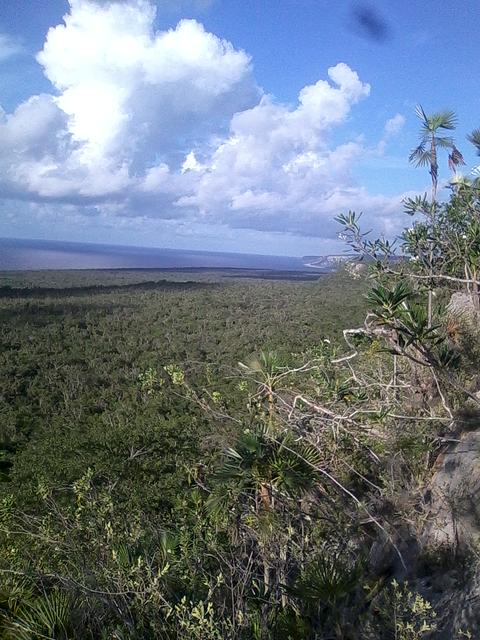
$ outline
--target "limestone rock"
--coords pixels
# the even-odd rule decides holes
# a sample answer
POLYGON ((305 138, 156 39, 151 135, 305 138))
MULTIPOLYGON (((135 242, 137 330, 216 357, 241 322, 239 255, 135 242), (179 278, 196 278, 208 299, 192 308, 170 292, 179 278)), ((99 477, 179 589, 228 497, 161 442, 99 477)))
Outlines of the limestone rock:
POLYGON ((446 308, 448 317, 476 327, 479 321, 479 315, 477 310, 474 306, 473 301, 470 295, 464 292, 454 292, 446 308))
POLYGON ((430 547, 444 547, 466 550, 478 545, 480 538, 480 431, 465 432, 442 454, 437 462, 437 469, 432 479, 426 498, 429 513, 428 520, 423 536, 423 544, 430 547))

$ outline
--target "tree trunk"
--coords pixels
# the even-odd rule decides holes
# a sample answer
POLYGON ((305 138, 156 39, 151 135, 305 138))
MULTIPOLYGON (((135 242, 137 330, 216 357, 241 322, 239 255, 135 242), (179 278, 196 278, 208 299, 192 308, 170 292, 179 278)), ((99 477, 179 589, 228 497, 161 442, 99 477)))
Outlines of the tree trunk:
MULTIPOLYGON (((435 215, 435 207, 437 191, 438 177, 438 167, 435 135, 432 134, 430 153, 431 153, 430 172, 432 183, 432 222, 434 221, 435 215)), ((433 317, 433 299, 432 282, 429 283, 428 298, 428 305, 427 314, 428 328, 431 328, 433 317)), ((431 241, 430 244, 430 249, 429 260, 430 264, 429 271, 429 275, 433 275, 433 246, 431 241)))
POLYGON ((472 300, 475 310, 480 311, 480 302, 478 282, 476 269, 473 270, 472 278, 473 282, 472 283, 472 300))

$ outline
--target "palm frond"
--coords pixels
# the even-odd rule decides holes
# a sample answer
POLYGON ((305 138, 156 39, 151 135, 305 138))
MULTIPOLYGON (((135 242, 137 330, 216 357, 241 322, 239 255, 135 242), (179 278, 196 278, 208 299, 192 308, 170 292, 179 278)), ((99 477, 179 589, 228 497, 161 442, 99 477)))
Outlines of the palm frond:
POLYGON ((241 369, 247 373, 260 373, 264 375, 273 375, 281 370, 285 364, 281 355, 275 351, 260 351, 259 356, 254 356, 245 363, 238 362, 238 364, 241 369))
POLYGON ((59 591, 54 591, 48 595, 38 599, 38 600, 31 609, 32 618, 32 622, 36 623, 41 629, 46 631, 52 635, 56 630, 61 631, 65 631, 69 620, 71 609, 70 599, 66 593, 59 591))
POLYGON ((454 141, 452 137, 448 137, 444 136, 445 137, 435 137, 435 142, 438 147, 443 148, 450 149, 454 147, 454 141))
POLYGON ((459 150, 458 150, 454 144, 452 150, 448 157, 448 161, 449 167, 452 171, 456 171, 456 168, 460 165, 465 165, 465 162, 463 156, 459 150))
POLYGON ((476 148, 478 156, 479 154, 480 156, 480 128, 476 128, 478 129, 474 129, 471 133, 467 135, 467 140, 473 144, 476 148))
POLYGON ((62 591, 56 590, 49 594, 39 597, 32 601, 27 601, 5 625, 6 637, 14 638, 18 640, 32 640, 32 638, 59 637, 65 637, 72 610, 72 604, 68 595, 62 591))
POLYGON ((236 492, 232 488, 231 486, 225 485, 219 485, 212 494, 211 493, 206 501, 206 510, 209 515, 214 518, 220 518, 224 516, 228 513, 232 505, 235 501, 234 497, 236 492))
POLYGON ((302 456, 306 461, 308 465, 312 467, 316 467, 320 466, 322 459, 320 452, 312 445, 307 444, 300 447, 300 452, 302 456))
POLYGON ((244 480, 245 472, 242 468, 241 464, 237 464, 229 463, 227 460, 220 468, 216 470, 213 479, 216 484, 223 482, 230 482, 234 481, 238 483, 244 480))
POLYGON ((293 451, 282 450, 275 453, 271 461, 272 477, 272 481, 275 486, 291 496, 300 496, 304 494, 313 487, 317 476, 315 470, 293 451))
POLYGON ((177 534, 171 531, 163 530, 160 535, 159 546, 159 551, 163 558, 168 558, 174 554, 177 550, 180 544, 180 540, 177 534))
POLYGON ((130 550, 128 546, 124 543, 119 543, 115 548, 115 553, 117 562, 122 569, 126 569, 130 567, 132 562, 132 555, 130 550))
POLYGON ((430 115, 428 119, 431 131, 435 131, 439 129, 452 130, 456 128, 457 122, 457 117, 454 111, 450 110, 444 110, 430 115))
POLYGON ((334 606, 349 596, 354 590, 357 584, 360 571, 360 564, 351 566, 344 560, 338 556, 329 557, 325 556, 312 562, 290 590, 295 596, 309 603, 334 606))
POLYGON ((419 103, 415 108, 415 113, 419 119, 423 121, 424 124, 428 124, 428 119, 423 108, 419 103))
POLYGON ((424 145, 421 144, 412 151, 409 156, 409 162, 413 164, 417 167, 422 167, 429 166, 432 160, 432 155, 430 151, 426 150, 424 145))

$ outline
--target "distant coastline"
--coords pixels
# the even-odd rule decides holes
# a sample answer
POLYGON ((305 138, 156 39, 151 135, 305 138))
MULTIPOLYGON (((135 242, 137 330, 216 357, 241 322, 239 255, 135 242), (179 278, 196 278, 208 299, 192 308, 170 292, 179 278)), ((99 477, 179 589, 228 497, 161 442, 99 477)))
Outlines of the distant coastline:
POLYGON ((13 239, 0 238, 0 271, 58 270, 79 269, 184 269, 188 268, 235 269, 261 269, 277 271, 306 271, 310 269, 316 272, 322 267, 316 264, 306 264, 302 257, 275 256, 269 255, 203 251, 85 243, 39 240, 13 239))
POLYGON ((350 254, 331 254, 323 256, 303 256, 303 263, 305 268, 322 269, 328 271, 336 271, 340 264, 351 260, 355 258, 355 256, 350 254))

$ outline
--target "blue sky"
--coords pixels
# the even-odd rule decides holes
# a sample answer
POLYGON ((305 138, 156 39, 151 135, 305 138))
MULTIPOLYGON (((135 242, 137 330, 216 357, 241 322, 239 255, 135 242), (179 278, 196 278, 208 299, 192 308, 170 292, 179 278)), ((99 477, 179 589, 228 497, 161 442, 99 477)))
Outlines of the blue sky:
MULTIPOLYGON (((428 172, 408 166, 408 152, 416 143, 418 125, 414 105, 421 102, 427 112, 452 107, 460 120, 455 136, 466 161, 465 173, 479 162, 464 135, 480 125, 480 95, 476 70, 479 11, 477 2, 467 0, 451 3, 405 1, 247 0, 43 0, 40 9, 28 0, 2 0, 0 16, 0 237, 42 238, 200 249, 300 255, 341 251, 332 217, 348 209, 363 210, 365 223, 379 233, 395 234, 405 222, 401 201, 406 194, 428 190, 428 172)), ((450 178, 444 157, 441 177, 450 178)))

